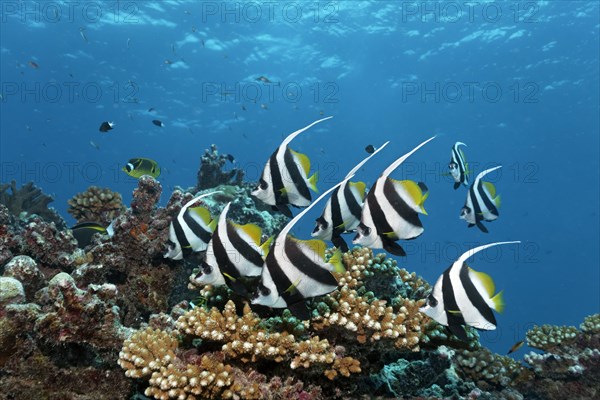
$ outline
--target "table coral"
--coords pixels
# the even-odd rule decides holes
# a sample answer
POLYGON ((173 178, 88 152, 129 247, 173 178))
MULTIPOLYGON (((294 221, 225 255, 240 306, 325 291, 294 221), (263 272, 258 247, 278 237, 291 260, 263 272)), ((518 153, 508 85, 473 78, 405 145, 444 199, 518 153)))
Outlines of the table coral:
POLYGON ((79 222, 91 221, 98 222, 106 226, 110 224, 112 220, 125 211, 125 207, 122 202, 122 198, 120 194, 112 191, 108 188, 103 188, 92 186, 85 191, 78 193, 72 198, 68 200, 69 207, 67 211, 79 222))

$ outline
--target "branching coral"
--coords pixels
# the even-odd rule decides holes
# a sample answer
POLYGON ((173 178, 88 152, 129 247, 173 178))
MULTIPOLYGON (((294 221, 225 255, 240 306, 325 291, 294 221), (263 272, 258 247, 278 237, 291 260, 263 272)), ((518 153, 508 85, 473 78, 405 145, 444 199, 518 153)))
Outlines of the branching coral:
POLYGON ((79 222, 90 221, 94 221, 108 226, 112 220, 125 211, 121 195, 106 188, 100 188, 95 186, 91 186, 85 191, 77 194, 72 198, 68 200, 69 207, 67 211, 79 222))
POLYGON ((125 341, 123 348, 119 355, 119 365, 125 369, 127 377, 142 378, 149 378, 149 386, 145 391, 146 396, 151 396, 157 399, 202 399, 237 398, 252 399, 275 398, 299 398, 302 393, 302 385, 298 386, 291 381, 287 381, 285 386, 297 388, 296 396, 289 392, 286 397, 277 397, 275 393, 290 389, 283 389, 281 383, 276 380, 266 384, 264 376, 252 371, 246 373, 223 362, 222 356, 217 353, 206 353, 200 356, 193 351, 184 353, 178 350, 178 342, 173 333, 148 328, 137 332, 129 339, 125 341))
POLYGON ((577 328, 570 326, 561 326, 544 325, 540 326, 535 326, 526 333, 527 343, 529 347, 537 348, 541 350, 550 350, 556 347, 558 347, 567 342, 573 341, 577 335, 577 328))
POLYGON ((55 200, 52 197, 43 193, 40 188, 36 187, 33 182, 29 182, 17 190, 16 183, 13 179, 10 184, 0 184, 0 203, 4 204, 13 215, 18 216, 23 212, 29 215, 35 214, 48 222, 54 222, 58 228, 65 228, 64 221, 53 208, 49 208, 48 204, 55 200), (7 193, 10 188, 11 194, 7 193))
POLYGON ((462 374, 475 382, 481 381, 478 386, 487 391, 490 384, 494 384, 499 388, 509 386, 520 375, 524 373, 524 369, 521 364, 509 357, 497 355, 485 348, 480 348, 473 350, 456 350, 456 361, 462 374))

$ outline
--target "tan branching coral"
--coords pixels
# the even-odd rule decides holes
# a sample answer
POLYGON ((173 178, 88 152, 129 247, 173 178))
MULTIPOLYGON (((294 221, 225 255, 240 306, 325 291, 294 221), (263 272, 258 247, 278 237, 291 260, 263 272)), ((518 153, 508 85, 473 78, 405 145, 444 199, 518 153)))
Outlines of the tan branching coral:
POLYGON ((368 340, 372 342, 382 339, 389 339, 394 340, 394 345, 398 348, 405 348, 415 351, 419 350, 419 340, 426 318, 418 311, 423 302, 405 299, 397 314, 391 306, 387 306, 385 300, 369 300, 359 295, 356 290, 343 287, 341 289, 328 295, 329 299, 324 301, 333 305, 330 311, 312 320, 312 326, 319 331, 335 326, 339 326, 352 333, 359 343, 364 343, 368 340))
POLYGON ((176 358, 175 353, 178 346, 177 339, 167 332, 146 328, 148 329, 138 331, 125 341, 122 350, 119 355, 119 365, 126 370, 126 376, 133 378, 139 378, 148 376, 172 362, 176 358))
POLYGON ((91 186, 85 191, 77 194, 68 201, 69 207, 67 211, 79 222, 88 221, 95 221, 107 225, 120 214, 125 211, 121 196, 119 193, 114 192, 107 188, 100 188, 95 186, 91 186))
POLYGON ((272 360, 276 362, 291 360, 290 365, 292 369, 301 368, 309 368, 314 365, 330 365, 333 370, 342 369, 342 375, 347 376, 346 371, 360 371, 360 363, 347 360, 343 363, 335 363, 337 356, 330 344, 327 340, 320 340, 318 336, 302 341, 297 341, 293 334, 286 332, 280 332, 270 333, 259 326, 261 319, 252 312, 247 304, 244 307, 242 316, 237 316, 235 304, 229 300, 222 312, 215 308, 208 310, 201 307, 197 307, 180 317, 176 324, 177 329, 189 335, 196 336, 204 340, 223 343, 222 348, 223 353, 227 358, 238 359, 245 363, 263 360, 272 360))

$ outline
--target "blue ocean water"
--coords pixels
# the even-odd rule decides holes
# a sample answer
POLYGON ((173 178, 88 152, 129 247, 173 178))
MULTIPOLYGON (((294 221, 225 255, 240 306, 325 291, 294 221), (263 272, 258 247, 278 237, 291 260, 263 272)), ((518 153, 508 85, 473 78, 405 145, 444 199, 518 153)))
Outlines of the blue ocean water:
MULTIPOLYGON (((587 315, 600 311, 599 206, 599 3, 592 1, 533 1, 496 3, 371 1, 292 2, 90 1, 1 1, 0 182, 33 182, 55 198, 53 205, 70 224, 75 221, 66 213, 68 198, 94 184, 121 192, 127 205, 137 182, 119 170, 132 157, 150 157, 162 165, 163 206, 175 186, 194 187, 201 154, 214 142, 222 152, 236 155, 236 166, 245 170, 248 180, 255 181, 268 157, 286 135, 321 117, 335 116, 296 138, 290 147, 309 156, 320 177, 319 188, 326 191, 366 155, 364 146, 392 142, 355 177, 371 184, 389 163, 432 135, 438 136, 391 175, 425 182, 430 190, 423 221, 426 233, 414 241, 403 243, 409 255, 398 263, 433 282, 461 253, 476 245, 503 240, 522 240, 522 244, 489 251, 469 262, 475 269, 487 272, 505 292, 506 311, 498 316, 499 330, 481 334, 484 344, 502 354, 534 324, 577 324, 587 315), (474 174, 497 164, 504 167, 490 178, 503 198, 498 221, 486 224, 490 234, 468 227, 458 217, 467 189, 454 190, 446 169, 454 142, 466 142, 466 157, 474 174), (97 131, 102 121, 115 121, 115 129, 105 134, 97 131), (151 124, 152 119, 164 121, 164 128, 151 124)), ((307 239, 320 210, 313 210, 294 230, 296 235, 307 239)))

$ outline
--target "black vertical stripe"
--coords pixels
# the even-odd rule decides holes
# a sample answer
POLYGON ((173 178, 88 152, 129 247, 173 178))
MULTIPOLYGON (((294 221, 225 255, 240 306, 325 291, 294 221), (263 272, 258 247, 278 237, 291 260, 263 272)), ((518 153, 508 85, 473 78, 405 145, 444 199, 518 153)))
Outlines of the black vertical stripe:
POLYGON ((292 154, 289 148, 286 147, 284 155, 284 161, 285 167, 288 173, 291 180, 291 184, 295 186, 299 194, 304 198, 310 201, 311 199, 311 195, 307 185, 305 181, 304 174, 304 170, 300 171, 298 166, 295 162, 292 154))
POLYGON ((193 233, 195 235, 199 238, 206 244, 210 241, 212 233, 206 230, 194 220, 190 213, 188 208, 184 213, 183 220, 193 233))
POLYGON ((465 321, 459 308, 457 303, 451 281, 450 274, 451 267, 446 270, 443 275, 442 288, 442 292, 444 307, 447 317, 448 325, 465 325, 465 321), (448 312, 450 311, 457 311, 455 312, 448 312))
POLYGON ((408 222, 410 224, 418 227, 422 227, 422 224, 418 216, 418 213, 413 210, 401 197, 397 192, 392 181, 387 177, 384 183, 383 193, 398 215, 408 222))
POLYGON ((361 216, 362 211, 362 207, 357 200, 353 194, 351 189, 350 182, 346 182, 348 183, 344 187, 344 199, 349 210, 354 217, 359 220, 361 216))
POLYGON ((179 218, 175 218, 172 222, 173 227, 175 232, 176 239, 180 246, 184 255, 188 255, 191 251, 190 246, 190 244, 187 239, 179 222, 179 218))
POLYGON ((477 190, 482 199, 484 204, 489 211, 493 214, 497 216, 499 215, 498 211, 492 200, 491 200, 489 196, 485 191, 483 186, 483 182, 480 180, 477 187, 477 190))
POLYGON ((283 298, 287 305, 299 302, 304 300, 302 296, 297 290, 292 293, 286 291, 291 287, 292 283, 285 273, 283 269, 279 264, 275 256, 275 251, 278 249, 272 249, 268 254, 265 260, 265 268, 267 268, 270 274, 279 295, 283 298))
POLYGON ((473 184, 469 190, 469 194, 473 208, 473 210, 472 211, 476 222, 483 220, 483 217, 481 207, 478 201, 475 190, 475 186, 481 185, 480 184, 480 179, 473 184))
POLYGON ((496 320, 494 315, 491 309, 487 304, 475 287, 469 276, 468 266, 463 262, 459 275, 461 283, 466 293, 468 298, 471 303, 479 312, 486 320, 496 326, 496 320))
POLYGON ((317 254, 311 252, 310 256, 304 253, 300 247, 300 244, 294 240, 286 239, 284 243, 284 251, 288 261, 292 267, 296 268, 312 279, 324 285, 332 285, 337 286, 337 281, 330 272, 315 261, 314 258, 319 256, 317 254))
POLYGON ((283 182, 282 177, 280 173, 277 158, 278 149, 271 156, 269 160, 270 169, 272 185, 272 189, 274 196, 276 205, 283 204, 288 204, 287 194, 281 189, 285 189, 283 182))
MULTIPOLYGON (((240 273, 239 272, 231 260, 217 230, 212 237, 212 242, 213 250, 218 266, 217 266, 221 272, 221 273, 226 274, 236 279, 240 277, 240 273)), ((225 280, 228 282, 228 279, 225 280)))
POLYGON ((228 221, 226 225, 227 239, 232 245, 235 250, 239 255, 258 267, 263 267, 263 260, 259 252, 251 246, 251 245, 241 238, 234 226, 230 223, 228 221))
POLYGON ((368 207, 378 236, 383 236, 384 233, 394 232, 392 228, 388 222, 384 213, 376 197, 375 193, 377 181, 370 190, 368 194, 365 206, 368 207))
POLYGON ((344 222, 342 214, 341 206, 339 200, 338 195, 340 187, 337 187, 333 192, 331 196, 331 213, 332 233, 332 237, 337 236, 344 232, 345 228, 340 226, 344 222))

